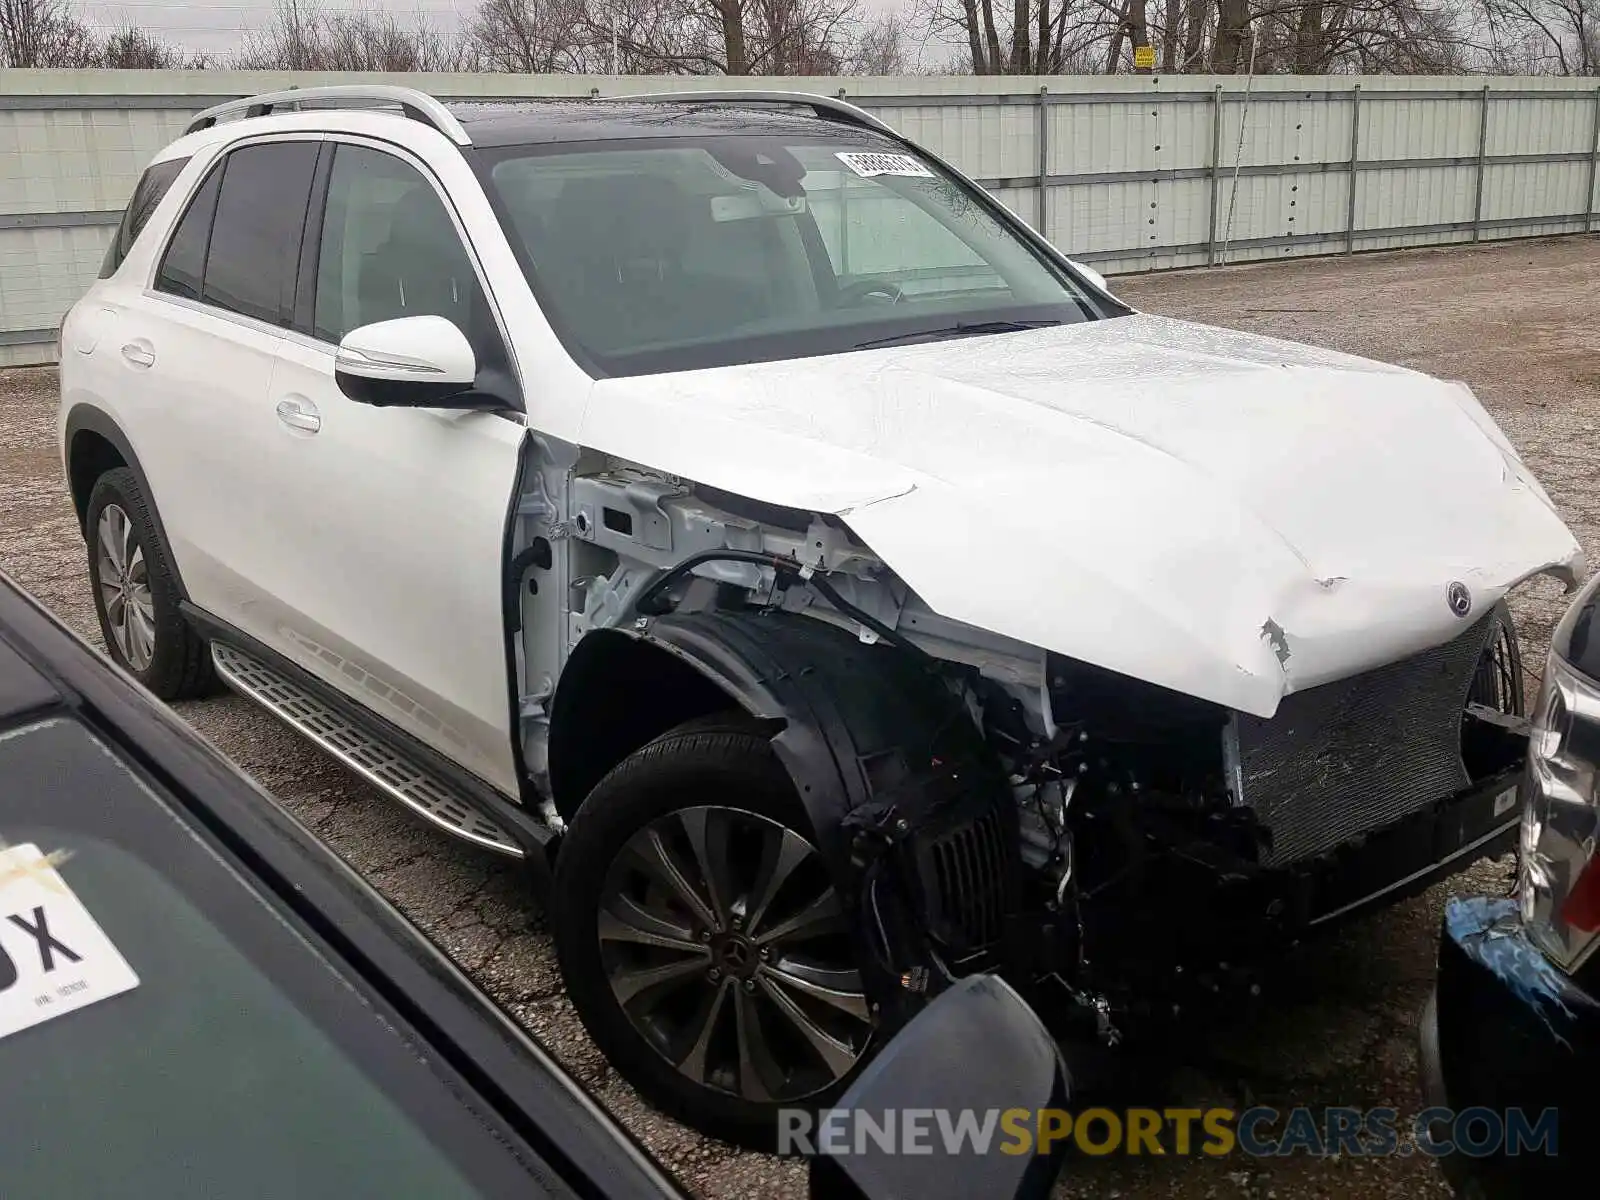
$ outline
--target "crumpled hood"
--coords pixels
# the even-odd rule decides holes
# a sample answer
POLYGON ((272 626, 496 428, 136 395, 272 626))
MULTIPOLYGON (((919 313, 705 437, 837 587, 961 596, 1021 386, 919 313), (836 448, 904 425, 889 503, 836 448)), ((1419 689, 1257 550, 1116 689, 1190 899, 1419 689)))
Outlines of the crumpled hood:
POLYGON ((1525 577, 1543 570, 1582 574, 1582 553, 1542 490, 1468 389, 1397 367, 1262 337, 1141 315, 1107 321, 797 360, 599 382, 584 419, 583 444, 756 500, 839 515, 937 613, 1098 665, 1265 717, 1287 692, 1355 673, 1451 638, 1525 577), (1452 583, 1466 586, 1472 608, 1458 616, 1447 599, 1452 583))

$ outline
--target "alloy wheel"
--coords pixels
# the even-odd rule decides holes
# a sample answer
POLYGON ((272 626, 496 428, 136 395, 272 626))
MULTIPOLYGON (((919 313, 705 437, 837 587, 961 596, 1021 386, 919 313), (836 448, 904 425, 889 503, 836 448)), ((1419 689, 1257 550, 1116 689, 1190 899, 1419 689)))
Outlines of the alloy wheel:
POLYGON ((753 1102, 795 1101, 824 1090, 849 1073, 867 1047, 872 1028, 870 1010, 853 957, 842 906, 820 854, 808 840, 780 823, 747 811, 723 807, 697 807, 668 813, 635 833, 612 862, 603 887, 598 932, 609 988, 635 1028, 661 1056, 696 1083, 753 1102))
POLYGON ((132 670, 142 671, 149 666, 155 650, 155 614, 144 550, 134 533, 130 518, 118 504, 110 503, 101 510, 97 525, 97 563, 98 583, 109 630, 116 649, 132 670))

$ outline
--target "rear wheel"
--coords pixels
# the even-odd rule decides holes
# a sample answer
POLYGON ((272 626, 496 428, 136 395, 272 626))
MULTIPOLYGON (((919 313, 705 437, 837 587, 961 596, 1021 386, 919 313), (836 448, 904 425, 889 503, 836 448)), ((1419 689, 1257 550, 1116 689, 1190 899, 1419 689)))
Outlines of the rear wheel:
POLYGON ((651 1103, 703 1131, 749 1145, 771 1147, 780 1107, 821 1107, 835 1098, 863 1060, 873 1028, 842 906, 785 772, 761 734, 739 720, 680 726, 628 757, 595 788, 575 817, 557 858, 552 916, 557 948, 570 995, 592 1036, 614 1067, 651 1103))
POLYGON ((191 627, 179 607, 180 595, 169 551, 156 532, 148 500, 132 470, 119 467, 100 476, 89 495, 85 526, 91 583, 98 620, 111 657, 160 699, 171 701, 206 694, 216 687, 208 645, 191 627))

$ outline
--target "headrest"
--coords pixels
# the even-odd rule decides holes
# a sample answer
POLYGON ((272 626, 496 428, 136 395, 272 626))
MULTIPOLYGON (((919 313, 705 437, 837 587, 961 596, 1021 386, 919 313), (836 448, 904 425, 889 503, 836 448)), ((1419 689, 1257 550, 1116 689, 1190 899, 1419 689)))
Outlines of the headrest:
POLYGON ((440 200, 430 186, 422 185, 413 188, 404 194, 392 210, 388 235, 389 242, 416 248, 430 248, 441 250, 459 242, 459 237, 440 200))

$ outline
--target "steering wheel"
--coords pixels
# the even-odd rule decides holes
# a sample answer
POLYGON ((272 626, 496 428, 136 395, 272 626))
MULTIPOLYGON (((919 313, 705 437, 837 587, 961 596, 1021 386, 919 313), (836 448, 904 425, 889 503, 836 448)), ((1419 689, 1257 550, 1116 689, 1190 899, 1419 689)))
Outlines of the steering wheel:
POLYGON ((841 307, 852 307, 869 302, 884 303, 891 305, 898 304, 905 295, 899 285, 892 282, 873 280, 861 280, 841 286, 838 292, 841 307))

